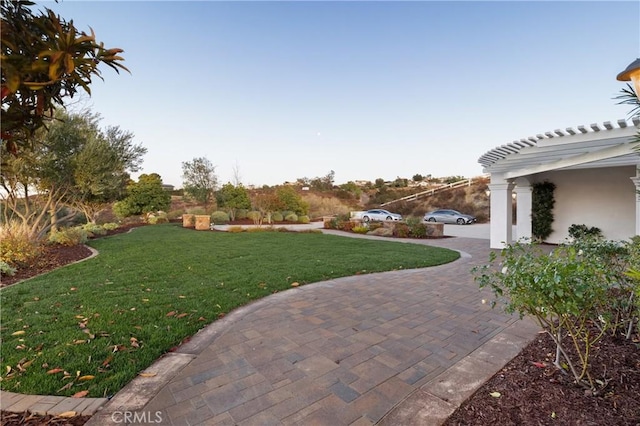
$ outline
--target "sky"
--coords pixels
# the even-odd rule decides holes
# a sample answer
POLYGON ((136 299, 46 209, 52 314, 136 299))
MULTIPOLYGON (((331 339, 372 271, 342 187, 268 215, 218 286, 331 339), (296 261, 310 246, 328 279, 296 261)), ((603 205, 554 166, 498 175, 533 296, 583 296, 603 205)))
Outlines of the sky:
POLYGON ((336 185, 357 180, 411 178, 415 175, 475 177, 484 173, 478 158, 495 147, 552 130, 629 118, 630 108, 614 100, 624 86, 615 76, 640 55, 640 1, 467 1, 333 1, 63 1, 59 2, 36 2, 36 8, 48 7, 86 32, 91 27, 107 48, 120 47, 131 74, 117 72, 101 66, 104 81, 95 78, 86 105, 102 116, 102 126, 119 126, 135 135, 134 142, 147 148, 142 173, 158 173, 166 184, 182 187, 182 163, 204 156, 213 164, 220 184, 239 180, 245 185, 275 185, 301 178, 323 177, 334 170, 336 185))

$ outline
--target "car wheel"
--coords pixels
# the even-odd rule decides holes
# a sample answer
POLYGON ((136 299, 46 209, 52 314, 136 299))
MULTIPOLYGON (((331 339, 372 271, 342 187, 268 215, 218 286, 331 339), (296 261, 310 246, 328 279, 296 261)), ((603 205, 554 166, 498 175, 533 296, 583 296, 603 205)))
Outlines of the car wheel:
POLYGON ((367 216, 364 216, 363 219, 364 222, 369 222, 370 220, 371 219, 367 216))
POLYGON ((394 219, 390 216, 387 216, 386 219, 388 221, 390 221, 394 219))
POLYGON ((431 216, 428 220, 428 222, 436 222, 436 219, 432 217, 431 216))
POLYGON ((456 222, 457 222, 458 225, 463 225, 465 224, 465 220, 462 218, 458 218, 456 222))

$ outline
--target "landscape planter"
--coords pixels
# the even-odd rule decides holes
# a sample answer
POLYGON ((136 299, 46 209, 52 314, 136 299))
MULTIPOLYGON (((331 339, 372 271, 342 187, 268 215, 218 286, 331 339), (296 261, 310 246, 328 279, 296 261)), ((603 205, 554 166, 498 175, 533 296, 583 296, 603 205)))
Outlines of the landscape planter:
POLYGON ((191 228, 195 227, 195 215, 193 214, 183 214, 182 217, 183 223, 183 227, 191 228))
POLYGON ((195 215, 195 229, 198 230, 210 230, 210 219, 211 219, 209 215, 195 215))

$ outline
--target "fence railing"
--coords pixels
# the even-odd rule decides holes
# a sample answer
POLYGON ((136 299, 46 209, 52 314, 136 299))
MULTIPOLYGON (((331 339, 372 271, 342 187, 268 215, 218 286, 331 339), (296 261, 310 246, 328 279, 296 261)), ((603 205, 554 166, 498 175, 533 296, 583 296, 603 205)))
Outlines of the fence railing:
POLYGON ((438 187, 423 191, 413 194, 381 204, 380 207, 383 207, 397 202, 404 201, 414 201, 420 198, 431 196, 437 193, 461 187, 466 186, 470 186, 474 180, 477 181, 485 178, 470 178, 447 184, 438 187))

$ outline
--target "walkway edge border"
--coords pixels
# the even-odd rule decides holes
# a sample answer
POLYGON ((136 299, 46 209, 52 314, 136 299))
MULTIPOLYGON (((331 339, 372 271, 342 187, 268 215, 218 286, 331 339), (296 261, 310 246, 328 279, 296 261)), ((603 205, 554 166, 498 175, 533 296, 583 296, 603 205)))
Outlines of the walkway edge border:
POLYGON ((461 404, 469 398, 492 377, 498 372, 541 332, 541 328, 532 320, 526 318, 515 322, 503 330, 470 354, 418 389, 413 392, 388 412, 376 425, 383 426, 391 426, 395 425, 412 426, 426 425, 437 426, 445 422, 461 404))

